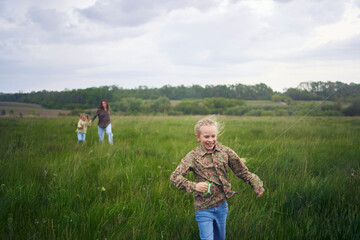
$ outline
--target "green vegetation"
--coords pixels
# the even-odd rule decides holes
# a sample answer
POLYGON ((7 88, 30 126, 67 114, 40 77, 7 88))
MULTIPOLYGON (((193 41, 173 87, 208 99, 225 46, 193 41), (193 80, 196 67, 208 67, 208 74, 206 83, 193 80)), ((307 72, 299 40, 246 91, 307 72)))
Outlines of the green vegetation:
MULTIPOLYGON (((298 88, 289 88, 283 93, 274 92, 271 88, 264 84, 259 84, 252 86, 240 84, 228 85, 204 86, 194 85, 190 87, 180 86, 174 87, 166 85, 160 88, 149 88, 141 86, 135 89, 124 89, 113 86, 73 90, 67 90, 60 92, 50 92, 46 91, 26 93, 0 94, 0 101, 8 101, 40 104, 44 107, 51 109, 71 110, 70 116, 83 111, 89 113, 96 108, 102 99, 107 100, 110 104, 112 111, 120 115, 183 115, 216 114, 244 116, 272 116, 301 115, 311 110, 313 116, 360 116, 359 104, 360 84, 347 84, 339 82, 308 82, 300 84, 298 88), (333 105, 325 111, 322 106, 318 109, 312 109, 316 106, 315 101, 324 101, 329 102, 333 105), (344 108, 342 107, 351 104, 353 106, 344 108), (170 104, 176 102, 178 104, 170 104)), ((26 106, 19 103, 17 107, 26 106)))
POLYGON ((328 99, 334 101, 341 99, 352 99, 360 96, 360 84, 350 83, 352 84, 347 84, 340 82, 303 82, 296 88, 290 88, 285 91, 284 95, 289 97, 294 100, 321 100, 328 99))
POLYGON ((282 98, 279 94, 275 94, 271 97, 272 101, 276 102, 280 102, 282 98))
MULTIPOLYGON (((39 118, 0 118, 0 148, 0 239, 198 239, 198 231, 194 213, 192 196, 171 186, 168 178, 183 156, 198 145, 193 135, 193 127, 199 117, 177 117, 136 117, 112 118, 114 141, 114 146, 98 143, 96 124, 89 128, 85 144, 77 144, 75 129, 78 118, 43 119, 39 118)), ((322 117, 303 118, 283 117, 219 117, 225 124, 225 131, 220 138, 221 143, 232 148, 241 156, 247 158, 247 166, 264 180, 266 191, 262 198, 257 199, 250 186, 245 184, 229 171, 232 188, 240 193, 229 200, 229 213, 227 227, 227 239, 359 239, 360 209, 360 118, 322 117)), ((188 178, 193 179, 193 175, 189 173, 188 178)))
POLYGON ((350 116, 359 116, 360 114, 360 97, 355 99, 354 99, 350 105, 350 106, 344 109, 344 111, 345 115, 350 116))
POLYGON ((227 98, 242 99, 265 100, 270 99, 274 91, 265 84, 258 84, 251 86, 240 84, 234 85, 224 85, 208 86, 202 87, 198 85, 194 85, 190 87, 180 86, 174 87, 166 85, 161 88, 154 88, 150 89, 146 87, 141 86, 135 89, 123 89, 116 86, 105 86, 97 88, 92 88, 72 90, 67 90, 59 92, 49 91, 44 90, 39 92, 6 94, 0 94, 0 101, 8 101, 30 103, 36 103, 40 104, 44 107, 52 109, 65 109, 69 110, 79 108, 95 108, 104 99, 109 102, 122 104, 123 99, 126 99, 125 103, 129 103, 139 107, 139 100, 158 100, 164 97, 173 100, 193 99, 214 98, 227 98))
MULTIPOLYGON (((338 102, 334 102, 328 101, 324 102, 320 101, 293 101, 287 104, 283 102, 261 101, 246 101, 237 99, 213 98, 195 99, 197 100, 188 99, 181 101, 176 104, 172 105, 170 100, 165 97, 161 97, 156 100, 143 100, 135 98, 123 98, 120 102, 110 103, 112 114, 125 116, 138 115, 199 115, 216 114, 238 116, 300 116, 304 115, 317 116, 339 116, 348 115, 353 116, 360 115, 360 111, 348 110, 349 108, 354 109, 355 103, 349 107, 344 107, 338 102)), ((91 115, 96 110, 72 109, 70 115, 77 115, 81 112, 85 112, 91 115)))
POLYGON ((275 92, 269 87, 263 83, 254 85, 233 84, 231 85, 209 85, 204 87, 197 85, 186 87, 183 85, 174 87, 167 85, 160 88, 148 88, 143 86, 133 89, 123 89, 116 86, 105 86, 97 88, 66 90, 59 92, 42 90, 44 91, 26 93, 0 94, 0 101, 6 101, 41 104, 44 107, 52 109, 61 109, 65 110, 94 108, 99 105, 100 101, 104 99, 116 106, 123 112, 128 112, 133 111, 133 114, 137 114, 140 110, 144 113, 148 112, 169 113, 172 111, 165 108, 165 111, 152 106, 153 102, 162 101, 167 98, 169 100, 201 100, 206 98, 215 99, 262 100, 279 102, 280 100, 289 105, 294 100, 298 101, 303 100, 309 101, 320 100, 341 101, 347 103, 360 96, 360 84, 353 83, 349 84, 338 82, 306 82, 300 84, 298 88, 290 88, 282 93, 275 92), (144 105, 142 100, 146 100, 144 105))

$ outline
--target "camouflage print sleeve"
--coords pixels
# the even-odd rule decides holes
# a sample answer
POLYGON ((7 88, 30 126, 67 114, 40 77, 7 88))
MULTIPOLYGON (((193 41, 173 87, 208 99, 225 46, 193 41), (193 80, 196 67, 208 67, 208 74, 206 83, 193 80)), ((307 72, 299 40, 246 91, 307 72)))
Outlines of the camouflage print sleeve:
POLYGON ((171 180, 171 184, 180 189, 190 193, 194 192, 195 190, 196 183, 192 182, 185 178, 185 177, 190 170, 191 172, 192 166, 192 159, 191 154, 188 154, 181 162, 176 169, 171 175, 170 180, 171 180))
POLYGON ((235 174, 236 176, 240 178, 245 182, 251 185, 257 196, 265 191, 263 187, 263 183, 257 175, 250 172, 244 163, 246 159, 241 159, 233 150, 229 149, 228 148, 229 162, 229 166, 235 174))

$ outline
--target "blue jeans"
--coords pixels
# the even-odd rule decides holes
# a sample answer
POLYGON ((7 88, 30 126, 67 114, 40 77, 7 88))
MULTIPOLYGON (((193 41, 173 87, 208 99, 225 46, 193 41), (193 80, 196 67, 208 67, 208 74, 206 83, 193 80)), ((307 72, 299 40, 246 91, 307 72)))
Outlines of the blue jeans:
POLYGON ((86 134, 81 132, 77 132, 78 142, 85 142, 86 134))
POLYGON ((108 136, 108 140, 110 144, 113 144, 113 135, 111 129, 111 122, 109 125, 104 128, 103 128, 99 126, 98 125, 98 129, 99 141, 102 142, 103 142, 104 138, 104 132, 105 130, 108 136))
POLYGON ((201 240, 224 240, 226 236, 226 221, 228 213, 228 205, 226 201, 222 205, 210 209, 200 210, 195 213, 197 222, 199 227, 200 235, 201 240))

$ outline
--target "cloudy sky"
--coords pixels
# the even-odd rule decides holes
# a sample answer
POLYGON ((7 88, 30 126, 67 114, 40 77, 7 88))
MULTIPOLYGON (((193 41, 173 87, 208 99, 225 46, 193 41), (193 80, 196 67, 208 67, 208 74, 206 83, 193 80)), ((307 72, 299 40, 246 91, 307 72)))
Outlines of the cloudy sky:
POLYGON ((360 0, 75 0, 0 0, 0 92, 9 93, 22 91, 26 92, 42 90, 60 90, 115 85, 125 88, 134 88, 139 86, 160 87, 168 84, 174 86, 233 84, 239 83, 252 85, 263 83, 278 91, 297 86, 300 82, 317 81, 335 81, 360 83, 360 0))

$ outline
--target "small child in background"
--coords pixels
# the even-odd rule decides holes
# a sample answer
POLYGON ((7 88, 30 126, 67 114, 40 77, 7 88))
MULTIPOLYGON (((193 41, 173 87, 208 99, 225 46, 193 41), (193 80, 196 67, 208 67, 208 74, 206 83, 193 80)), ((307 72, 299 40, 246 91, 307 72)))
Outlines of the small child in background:
POLYGON ((250 184, 254 191, 257 197, 261 197, 264 191, 263 183, 258 176, 250 172, 244 163, 244 159, 241 159, 233 150, 228 147, 218 144, 217 139, 219 132, 219 124, 214 120, 210 118, 206 118, 197 122, 195 126, 195 136, 200 145, 186 155, 171 176, 171 183, 178 188, 194 195, 195 214, 199 229, 201 240, 223 240, 226 236, 226 222, 228 211, 227 200, 237 193, 231 190, 231 185, 228 178, 228 167, 241 179, 246 183, 250 184), (193 171, 195 178, 195 183, 185 178, 189 171, 193 171))
POLYGON ((85 142, 86 134, 88 125, 89 126, 91 126, 88 121, 88 115, 84 113, 81 113, 79 116, 79 120, 77 126, 77 131, 76 129, 78 140, 78 142, 85 142))

